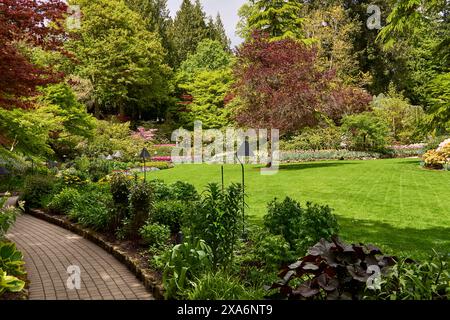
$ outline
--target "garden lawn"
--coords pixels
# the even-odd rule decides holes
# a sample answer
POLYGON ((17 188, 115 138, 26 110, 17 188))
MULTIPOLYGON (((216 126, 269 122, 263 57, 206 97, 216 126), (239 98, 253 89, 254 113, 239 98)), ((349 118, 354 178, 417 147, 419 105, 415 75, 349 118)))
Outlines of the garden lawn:
MULTIPOLYGON (((289 196, 303 202, 310 201, 331 206, 335 211, 341 226, 341 236, 346 240, 354 242, 369 242, 379 245, 386 253, 398 255, 407 255, 418 258, 426 257, 432 253, 432 248, 447 254, 450 252, 450 172, 425 170, 419 166, 419 159, 390 159, 386 160, 351 161, 330 161, 281 165, 278 175, 266 176, 261 175, 259 170, 261 166, 245 166, 247 202, 249 207, 246 212, 251 220, 261 222, 266 212, 266 204, 275 197, 280 199, 289 196)), ((179 180, 193 183, 200 191, 210 182, 221 182, 220 165, 179 165, 172 169, 149 173, 147 177, 151 179, 161 179, 169 183, 179 180)), ((226 165, 224 168, 225 184, 241 181, 241 170, 239 165, 226 165)))

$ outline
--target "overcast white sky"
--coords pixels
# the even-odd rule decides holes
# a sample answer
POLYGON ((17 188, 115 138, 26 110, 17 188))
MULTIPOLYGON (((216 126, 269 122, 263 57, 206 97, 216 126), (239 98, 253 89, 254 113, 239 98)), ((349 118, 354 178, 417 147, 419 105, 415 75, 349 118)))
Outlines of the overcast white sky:
MULTIPOLYGON (((238 21, 238 10, 246 0, 201 0, 204 10, 207 14, 215 17, 219 11, 221 16, 228 36, 232 42, 232 46, 235 46, 241 43, 242 41, 235 33, 236 26, 238 21)), ((168 6, 171 12, 172 16, 174 16, 180 7, 182 0, 168 0, 168 6)), ((196 0, 191 0, 192 3, 196 0)))

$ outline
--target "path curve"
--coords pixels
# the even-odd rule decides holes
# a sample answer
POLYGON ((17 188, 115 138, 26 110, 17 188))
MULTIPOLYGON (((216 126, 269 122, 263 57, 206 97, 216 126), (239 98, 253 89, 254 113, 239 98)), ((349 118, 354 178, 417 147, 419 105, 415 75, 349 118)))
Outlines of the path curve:
POLYGON ((35 300, 149 300, 153 299, 152 295, 146 290, 144 286, 127 268, 111 255, 93 243, 71 232, 27 214, 19 216, 7 236, 12 241, 16 243, 17 247, 24 255, 25 265, 30 282, 29 291, 29 300, 35 300), (81 273, 81 286, 79 290, 67 288, 67 282, 70 275, 67 271, 68 266, 79 266, 81 273))

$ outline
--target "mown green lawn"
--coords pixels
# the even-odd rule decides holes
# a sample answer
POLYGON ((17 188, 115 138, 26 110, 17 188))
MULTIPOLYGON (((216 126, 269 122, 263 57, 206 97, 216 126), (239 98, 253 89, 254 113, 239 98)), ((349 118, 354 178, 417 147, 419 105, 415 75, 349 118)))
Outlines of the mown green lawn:
MULTIPOLYGON (((246 189, 249 208, 247 212, 252 220, 260 222, 266 211, 266 203, 276 197, 281 198, 289 196, 304 202, 309 201, 331 205, 337 215, 341 226, 341 236, 346 240, 356 242, 370 242, 381 246, 386 253, 419 257, 427 256, 433 248, 446 253, 450 253, 450 172, 424 170, 419 165, 419 161, 414 159, 390 159, 386 160, 352 161, 331 161, 282 165, 278 174, 271 176, 260 175, 259 166, 246 166, 246 189)), ((168 183, 180 180, 192 183, 201 191, 208 182, 221 182, 220 165, 179 165, 172 169, 150 173, 147 177, 162 179, 168 183)), ((225 183, 240 182, 241 176, 240 165, 226 165, 224 169, 225 175, 225 183)))

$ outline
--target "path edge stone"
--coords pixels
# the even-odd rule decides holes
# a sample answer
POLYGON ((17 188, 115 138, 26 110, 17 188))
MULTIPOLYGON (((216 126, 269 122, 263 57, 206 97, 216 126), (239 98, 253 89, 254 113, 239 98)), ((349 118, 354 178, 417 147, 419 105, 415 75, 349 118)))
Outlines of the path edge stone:
POLYGON ((143 284, 146 289, 151 292, 156 300, 164 300, 164 288, 147 269, 139 267, 137 260, 131 257, 123 250, 104 239, 103 237, 94 231, 86 229, 77 224, 66 221, 55 216, 50 215, 40 210, 34 209, 30 209, 27 213, 37 218, 48 222, 70 231, 94 243, 115 257, 119 261, 125 265, 143 284))

